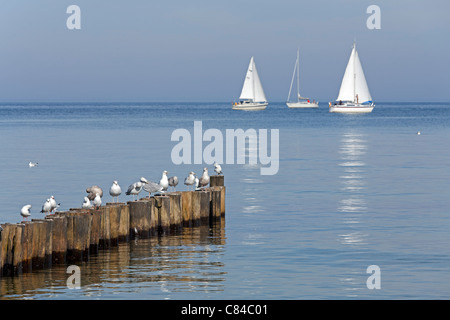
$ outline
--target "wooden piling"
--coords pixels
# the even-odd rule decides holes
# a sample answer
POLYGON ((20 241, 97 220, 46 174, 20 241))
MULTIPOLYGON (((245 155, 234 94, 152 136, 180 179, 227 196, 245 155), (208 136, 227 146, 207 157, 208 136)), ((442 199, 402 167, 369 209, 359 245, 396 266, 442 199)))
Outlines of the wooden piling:
POLYGON ((137 236, 142 238, 176 233, 184 227, 189 227, 193 230, 199 225, 207 229, 218 225, 225 212, 225 191, 223 176, 211 176, 211 187, 200 191, 189 191, 168 193, 164 196, 158 196, 125 203, 111 203, 97 209, 80 209, 76 208, 46 216, 45 219, 35 219, 17 224, 3 224, 0 234, 0 276, 8 276, 51 267, 52 265, 88 261, 90 255, 95 254, 101 249, 106 249, 137 236))
POLYGON ((169 193, 168 195, 170 199, 170 205, 171 229, 174 231, 180 231, 182 227, 183 223, 182 210, 182 201, 181 192, 172 192, 174 193, 169 193))
POLYGON ((215 187, 220 186, 220 187, 224 186, 224 176, 222 175, 211 175, 210 178, 210 187, 215 187))
POLYGON ((155 201, 155 205, 158 210, 157 209, 158 215, 158 231, 159 235, 169 234, 171 225, 170 206, 170 197, 168 196, 156 196, 154 197, 155 201))
POLYGON ((181 193, 182 208, 182 212, 183 226, 186 227, 192 227, 193 225, 193 195, 194 191, 187 191, 181 193))

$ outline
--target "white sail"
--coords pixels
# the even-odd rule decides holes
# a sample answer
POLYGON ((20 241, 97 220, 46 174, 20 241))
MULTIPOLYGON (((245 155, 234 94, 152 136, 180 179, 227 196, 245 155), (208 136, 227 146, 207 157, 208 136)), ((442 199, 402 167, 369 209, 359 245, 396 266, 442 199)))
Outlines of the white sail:
POLYGON ((337 101, 350 101, 356 103, 360 103, 371 102, 372 98, 366 81, 362 67, 355 45, 354 44, 342 81, 337 101))
POLYGON ((265 102, 267 101, 265 96, 259 76, 254 62, 254 58, 252 56, 250 62, 246 76, 244 82, 240 97, 241 100, 250 100, 254 102, 265 102))

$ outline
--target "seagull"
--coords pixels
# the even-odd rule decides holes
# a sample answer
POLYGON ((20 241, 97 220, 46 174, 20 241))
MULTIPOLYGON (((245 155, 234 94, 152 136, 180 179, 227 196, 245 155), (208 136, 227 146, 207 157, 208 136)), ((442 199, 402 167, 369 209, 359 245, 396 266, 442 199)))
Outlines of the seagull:
POLYGON ((30 209, 33 207, 30 205, 27 205, 23 206, 20 213, 23 218, 25 218, 26 221, 27 219, 31 214, 30 211, 30 209))
POLYGON ((142 177, 141 176, 140 181, 142 184, 147 184, 148 182, 148 180, 146 178, 142 177))
POLYGON ((161 185, 151 181, 146 184, 144 184, 142 188, 149 193, 149 198, 151 195, 151 193, 161 192, 163 191, 163 187, 161 185))
POLYGON ((417 135, 421 135, 421 132, 419 131, 418 130, 417 135))
POLYGON ((188 189, 194 184, 195 180, 195 173, 191 171, 189 174, 189 176, 185 178, 184 183, 184 184, 188 186, 188 189))
POLYGON ((110 188, 109 192, 110 194, 113 198, 113 202, 114 202, 114 198, 116 198, 118 203, 118 197, 121 193, 121 189, 117 181, 113 181, 113 183, 111 187, 110 188))
POLYGON ((91 209, 92 207, 92 205, 88 197, 84 197, 84 201, 82 205, 82 208, 85 209, 91 209))
POLYGON ((142 186, 145 185, 140 181, 138 181, 129 186, 127 192, 126 190, 126 195, 133 195, 133 201, 135 197, 135 196, 139 194, 142 190, 142 186))
POLYGON ((51 200, 49 199, 48 198, 42 207, 42 210, 39 212, 47 214, 52 210, 51 200))
POLYGON ((199 180, 196 176, 194 181, 195 189, 196 190, 198 190, 199 180))
POLYGON ((216 175, 220 175, 223 174, 222 169, 220 165, 218 163, 214 162, 214 167, 215 167, 214 171, 218 174, 216 175))
POLYGON ((60 203, 57 204, 53 195, 50 198, 51 208, 52 206, 51 210, 52 212, 56 212, 56 209, 59 208, 60 204, 60 203))
POLYGON ((34 167, 38 165, 37 161, 36 163, 30 161, 29 164, 30 169, 32 167, 34 167))
POLYGON ((95 197, 97 193, 98 193, 101 198, 103 195, 103 191, 99 186, 95 185, 92 186, 86 189, 87 194, 88 192, 88 197, 90 201, 94 200, 95 197))
POLYGON ((102 203, 102 201, 99 193, 97 193, 93 201, 93 203, 97 210, 101 205, 102 203))
POLYGON ((203 171, 203 173, 199 180, 199 187, 202 188, 203 188, 209 184, 210 180, 210 176, 208 174, 208 169, 205 167, 203 171))
POLYGON ((179 181, 178 182, 178 178, 177 176, 173 176, 168 179, 168 182, 169 186, 173 187, 174 192, 176 187, 177 186, 179 181))
POLYGON ((169 186, 169 182, 167 176, 168 172, 167 171, 163 171, 162 174, 162 176, 159 183, 163 188, 162 192, 163 191, 167 191, 167 190, 169 186))

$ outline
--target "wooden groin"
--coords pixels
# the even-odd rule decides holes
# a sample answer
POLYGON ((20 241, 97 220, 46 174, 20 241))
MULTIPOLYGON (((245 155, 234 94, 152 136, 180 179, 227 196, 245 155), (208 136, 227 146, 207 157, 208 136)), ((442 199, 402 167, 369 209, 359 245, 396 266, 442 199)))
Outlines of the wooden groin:
POLYGON ((30 221, 13 224, 9 223, 1 224, 0 239, 0 276, 12 276, 37 270, 49 268, 53 265, 70 264, 83 261, 89 261, 89 256, 116 246, 120 243, 129 241, 136 238, 161 237, 178 233, 184 228, 194 227, 204 225, 212 225, 225 218, 225 189, 223 176, 210 176, 210 187, 200 191, 169 192, 164 196, 155 196, 125 203, 109 203, 97 209, 82 209, 76 208, 46 216, 45 219, 34 219, 30 221))

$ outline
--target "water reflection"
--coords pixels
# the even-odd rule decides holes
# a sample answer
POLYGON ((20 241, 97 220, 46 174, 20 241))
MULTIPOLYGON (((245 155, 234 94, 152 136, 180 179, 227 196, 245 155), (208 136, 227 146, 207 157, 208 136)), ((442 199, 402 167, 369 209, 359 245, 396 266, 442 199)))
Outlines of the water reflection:
MULTIPOLYGON (((339 157, 340 161, 339 165, 342 169, 342 173, 340 177, 341 190, 343 197, 338 203, 337 211, 341 214, 342 230, 338 236, 338 241, 348 249, 360 249, 361 246, 367 245, 368 234, 364 232, 364 225, 361 221, 362 215, 368 211, 366 200, 366 192, 367 186, 365 173, 366 169, 366 165, 364 158, 367 152, 367 142, 364 135, 354 130, 343 133, 339 150, 339 157)), ((341 281, 344 286, 345 295, 348 297, 356 297, 361 287, 360 281, 352 276, 342 278, 341 281)))
POLYGON ((225 235, 224 222, 212 228, 205 226, 193 228, 186 228, 178 235, 147 239, 137 239, 127 243, 122 243, 117 247, 107 250, 101 250, 97 255, 89 257, 91 261, 79 264, 81 271, 81 290, 71 290, 67 288, 66 281, 70 275, 66 274, 66 266, 55 266, 51 269, 38 271, 16 277, 11 277, 0 279, 0 299, 44 299, 57 298, 84 299, 93 298, 114 299, 115 297, 136 299, 147 298, 169 299, 181 292, 212 292, 224 290, 224 282, 226 274, 223 260, 225 241, 225 235))
MULTIPOLYGON (((360 222, 360 214, 368 211, 365 198, 366 181, 364 173, 366 164, 363 158, 367 151, 366 141, 363 135, 355 131, 343 133, 339 150, 340 161, 339 166, 343 167, 343 173, 340 177, 341 186, 340 190, 344 192, 344 198, 339 201, 338 212, 343 213, 343 223, 354 229, 360 222)), ((344 234, 339 235, 339 241, 345 245, 357 245, 364 244, 366 236, 364 233, 358 230, 352 230, 344 234)))

